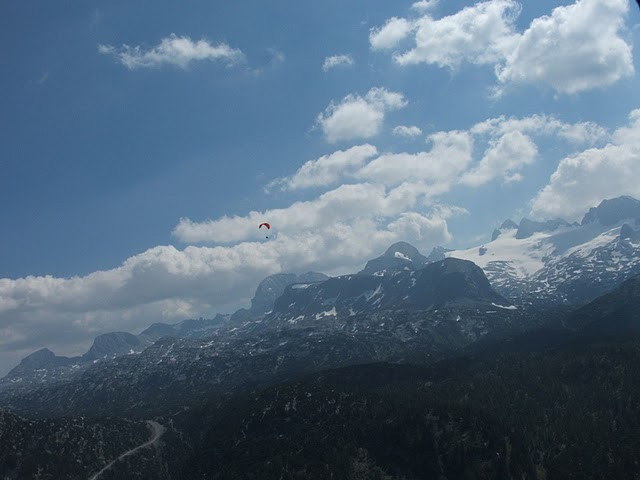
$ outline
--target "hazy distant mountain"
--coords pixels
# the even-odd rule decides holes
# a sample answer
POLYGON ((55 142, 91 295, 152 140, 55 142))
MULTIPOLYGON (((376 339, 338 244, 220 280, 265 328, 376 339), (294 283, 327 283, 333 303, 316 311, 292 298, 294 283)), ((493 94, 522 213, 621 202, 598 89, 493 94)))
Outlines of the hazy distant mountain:
POLYGON ((492 241, 497 239, 503 232, 510 230, 517 230, 518 228, 518 224, 517 224, 511 220, 505 220, 499 228, 494 230, 492 236, 492 241))
POLYGON ((153 324, 138 335, 138 337, 151 343, 161 337, 168 336, 183 338, 197 338, 206 336, 222 326, 229 320, 229 315, 218 314, 213 319, 202 318, 185 320, 175 324, 157 323, 153 324))
POLYGON ((605 226, 611 226, 617 224, 621 221, 627 219, 633 219, 640 220, 640 201, 629 196, 622 196, 617 198, 604 200, 596 207, 590 209, 583 218, 581 224, 585 225, 593 223, 598 223, 605 226))
POLYGON ((278 274, 267 277, 260 283, 252 300, 251 310, 241 309, 233 315, 218 314, 212 319, 188 319, 175 324, 155 323, 136 336, 126 332, 112 332, 96 337, 90 349, 82 356, 70 358, 56 355, 46 348, 29 355, 4 378, 0 380, 0 388, 33 388, 39 385, 68 380, 82 371, 94 361, 110 359, 123 355, 138 354, 158 339, 167 336, 179 338, 203 338, 213 334, 217 330, 231 323, 240 323, 245 320, 259 317, 272 308, 274 300, 281 295, 287 285, 299 282, 315 282, 330 278, 321 273, 310 272, 303 274, 278 274))
POLYGON ((276 299, 281 296, 287 286, 297 283, 310 283, 323 281, 330 278, 322 273, 314 272, 306 272, 308 273, 298 275, 290 273, 284 273, 272 275, 265 278, 258 286, 251 302, 250 312, 255 315, 264 314, 272 309, 276 299))
POLYGON ((531 237, 533 234, 541 232, 553 232, 562 227, 570 227, 570 224, 564 220, 558 219, 541 222, 533 221, 526 218, 523 218, 518 226, 515 236, 516 239, 523 239, 531 237))
POLYGON ((111 358, 119 355, 136 353, 142 351, 147 345, 136 336, 126 332, 112 332, 96 337, 91 347, 82 357, 82 361, 90 361, 107 358, 111 358))
POLYGON ((70 365, 80 360, 77 358, 70 358, 62 356, 57 356, 45 347, 29 355, 22 360, 19 365, 15 367, 7 374, 7 378, 11 379, 20 378, 26 375, 31 375, 33 372, 43 370, 49 370, 70 365))

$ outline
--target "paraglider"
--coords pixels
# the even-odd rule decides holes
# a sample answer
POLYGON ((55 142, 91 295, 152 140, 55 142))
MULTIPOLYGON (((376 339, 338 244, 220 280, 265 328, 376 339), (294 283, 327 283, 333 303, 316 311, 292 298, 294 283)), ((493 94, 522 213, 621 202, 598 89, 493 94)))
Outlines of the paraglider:
POLYGON ((267 235, 265 237, 266 239, 270 238, 268 237, 268 233, 270 229, 271 228, 269 223, 265 222, 263 223, 261 223, 258 228, 261 229, 263 226, 267 228, 266 229, 267 235))

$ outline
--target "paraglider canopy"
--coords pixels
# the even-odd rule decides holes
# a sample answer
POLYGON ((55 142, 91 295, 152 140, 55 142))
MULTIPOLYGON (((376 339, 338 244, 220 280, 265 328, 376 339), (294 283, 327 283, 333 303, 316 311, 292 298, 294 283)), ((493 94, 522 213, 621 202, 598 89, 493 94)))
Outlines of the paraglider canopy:
MULTIPOLYGON (((258 228, 261 229, 263 226, 266 227, 267 231, 271 228, 269 223, 265 222, 264 222, 260 224, 258 228)), ((265 237, 265 238, 269 238, 267 234, 265 237)))

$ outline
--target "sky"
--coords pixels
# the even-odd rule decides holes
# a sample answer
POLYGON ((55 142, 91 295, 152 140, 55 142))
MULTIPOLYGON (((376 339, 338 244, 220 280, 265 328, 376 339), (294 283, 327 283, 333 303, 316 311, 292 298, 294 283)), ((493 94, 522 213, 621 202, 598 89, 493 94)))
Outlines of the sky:
POLYGON ((425 253, 435 246, 468 247, 487 241, 493 229, 506 219, 561 217, 574 222, 603 199, 625 194, 640 198, 640 93, 639 80, 640 10, 628 0, 535 1, 491 0, 480 2, 449 0, 394 1, 365 0, 209 2, 91 1, 37 2, 29 1, 0 3, 0 316, 0 374, 4 374, 24 356, 43 346, 65 356, 84 353, 96 335, 112 331, 139 332, 155 321, 172 322, 246 307, 259 281, 272 273, 316 270, 334 275, 356 271, 395 241, 409 241, 425 253), (273 226, 268 240, 256 227, 265 220, 273 226))

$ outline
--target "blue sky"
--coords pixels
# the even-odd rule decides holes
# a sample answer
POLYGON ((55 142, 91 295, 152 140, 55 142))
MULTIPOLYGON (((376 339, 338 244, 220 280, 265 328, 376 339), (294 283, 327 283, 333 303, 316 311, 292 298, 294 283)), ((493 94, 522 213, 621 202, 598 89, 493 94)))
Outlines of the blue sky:
POLYGON ((466 246, 482 243, 505 218, 562 216, 572 220, 601 199, 622 194, 640 196, 638 141, 640 94, 637 79, 640 11, 626 0, 600 0, 518 2, 514 0, 389 2, 380 0, 307 2, 257 0, 246 2, 136 2, 3 2, 0 6, 0 201, 0 332, 0 357, 12 361, 37 347, 48 346, 61 353, 80 353, 96 334, 117 330, 138 331, 153 321, 170 321, 232 309, 247 302, 260 278, 279 271, 321 270, 334 274, 355 269, 395 240, 409 240, 427 252, 433 245, 466 246), (254 228, 257 219, 271 221, 275 233, 267 243, 254 228))

